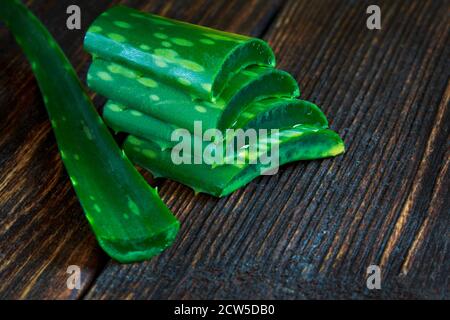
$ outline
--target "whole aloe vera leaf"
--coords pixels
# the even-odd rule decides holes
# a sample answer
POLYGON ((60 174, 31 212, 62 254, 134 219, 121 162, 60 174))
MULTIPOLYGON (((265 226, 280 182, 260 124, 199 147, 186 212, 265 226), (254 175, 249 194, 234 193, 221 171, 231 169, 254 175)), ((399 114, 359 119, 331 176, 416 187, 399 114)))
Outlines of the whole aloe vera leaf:
MULTIPOLYGON (((241 71, 229 81, 224 91, 214 103, 196 99, 188 87, 184 91, 166 84, 155 78, 144 76, 137 71, 96 57, 88 70, 88 85, 95 91, 114 101, 170 124, 187 129, 192 132, 194 131, 194 121, 201 121, 204 129, 217 128, 222 129, 232 126, 241 111, 246 109, 252 102, 261 100, 270 97, 296 97, 300 93, 296 82, 290 75, 283 71, 264 67, 250 67, 241 71), (221 126, 220 121, 227 124, 221 126)), ((258 111, 262 111, 260 107, 258 111)))
POLYGON ((187 85, 200 98, 209 101, 214 101, 219 95, 230 78, 240 70, 250 65, 275 66, 275 57, 270 47, 262 40, 224 32, 144 13, 122 6, 117 6, 108 10, 97 18, 87 32, 85 39, 85 47, 91 54, 132 67, 137 70, 168 81, 171 85, 183 88, 187 85))
POLYGON ((40 21, 20 2, 15 0, 0 0, 0 20, 4 21, 15 37, 30 62, 41 90, 57 141, 61 156, 79 200, 101 247, 113 258, 121 262, 131 262, 147 259, 159 253, 172 243, 179 228, 179 223, 162 201, 155 190, 149 186, 118 147, 82 87, 71 65, 58 45, 40 21))
MULTIPOLYGON (((197 192, 202 192, 221 197, 225 196, 240 188, 262 173, 263 164, 259 163, 255 164, 228 164, 217 166, 212 166, 204 163, 195 165, 193 159, 190 164, 174 164, 171 157, 171 149, 161 150, 157 143, 133 136, 128 136, 122 148, 131 160, 151 172, 157 177, 166 177, 189 186, 197 192)), ((291 129, 280 131, 279 140, 279 165, 298 160, 309 160, 336 156, 344 152, 344 143, 336 133, 327 129, 321 129, 306 125, 291 129)))

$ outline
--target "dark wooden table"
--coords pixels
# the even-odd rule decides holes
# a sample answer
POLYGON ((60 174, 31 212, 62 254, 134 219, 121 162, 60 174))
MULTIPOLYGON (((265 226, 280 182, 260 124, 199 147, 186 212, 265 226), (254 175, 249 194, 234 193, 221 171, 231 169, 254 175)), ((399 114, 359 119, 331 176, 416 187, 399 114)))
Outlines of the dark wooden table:
MULTIPOLYGON (((123 3, 139 9, 190 22, 264 38, 273 46, 281 69, 289 70, 299 82, 303 97, 320 105, 330 120, 331 126, 343 136, 347 146, 346 155, 333 159, 295 163, 282 167, 278 175, 259 178, 227 198, 219 199, 206 195, 197 195, 181 184, 166 180, 149 181, 160 188, 163 199, 183 223, 175 245, 150 262, 122 265, 110 260, 98 247, 63 167, 39 91, 29 65, 6 28, 0 29, 0 298, 112 299, 221 298, 449 298, 449 178, 450 68, 449 1, 373 1, 331 0, 310 1, 224 0, 166 1, 67 1, 25 1, 42 20, 61 45, 83 80, 91 58, 81 49, 84 32, 94 18, 113 3, 123 3), (66 7, 74 2, 82 8, 82 30, 69 31, 66 27, 66 7), (369 4, 378 4, 382 11, 382 30, 368 30, 366 9, 369 4), (372 263, 381 267, 382 290, 370 290, 366 288, 367 269, 372 263), (69 290, 66 285, 68 265, 81 266, 81 290, 69 290)), ((104 99, 95 96, 96 105, 101 108, 104 99)))

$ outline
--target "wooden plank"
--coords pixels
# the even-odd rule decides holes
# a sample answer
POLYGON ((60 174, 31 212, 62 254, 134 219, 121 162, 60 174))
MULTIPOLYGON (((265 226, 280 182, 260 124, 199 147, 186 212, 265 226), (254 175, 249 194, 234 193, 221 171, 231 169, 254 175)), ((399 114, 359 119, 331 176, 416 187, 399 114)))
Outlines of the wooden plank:
MULTIPOLYGON (((98 247, 80 208, 59 157, 54 138, 35 80, 24 57, 5 28, 1 28, 0 67, 4 71, 0 77, 0 105, 4 106, 0 111, 0 222, 0 298, 76 298, 81 297, 108 259, 98 247), (82 286, 80 290, 69 290, 66 285, 67 276, 66 271, 69 265, 79 265, 82 272, 82 286)), ((250 1, 244 7, 241 1, 215 1, 213 6, 209 1, 120 1, 103 2, 79 1, 82 12, 82 31, 68 31, 65 26, 66 20, 66 8, 73 2, 52 0, 44 2, 27 1, 27 5, 39 16, 63 48, 83 80, 89 63, 89 56, 82 51, 82 40, 87 27, 98 14, 114 3, 121 3, 140 9, 184 20, 253 35, 260 34, 280 6, 281 1, 250 1)), ((103 103, 100 97, 98 105, 103 103)))
POLYGON ((448 298, 449 219, 448 210, 448 125, 449 121, 448 90, 449 50, 448 1, 377 1, 382 9, 382 31, 369 31, 366 27, 368 1, 291 1, 283 9, 266 37, 276 51, 281 67, 294 74, 302 87, 304 97, 321 105, 331 121, 331 126, 343 135, 348 150, 344 156, 334 159, 298 163, 284 166, 277 176, 260 178, 225 199, 217 199, 204 195, 194 196, 191 190, 174 182, 163 183, 161 190, 164 199, 182 221, 182 228, 176 244, 160 256, 147 263, 125 265, 109 262, 85 297, 89 299, 114 298, 237 298, 355 298, 372 297, 395 298, 448 298), (380 265, 382 274, 382 290, 367 290, 366 285, 366 269, 371 264, 380 265))

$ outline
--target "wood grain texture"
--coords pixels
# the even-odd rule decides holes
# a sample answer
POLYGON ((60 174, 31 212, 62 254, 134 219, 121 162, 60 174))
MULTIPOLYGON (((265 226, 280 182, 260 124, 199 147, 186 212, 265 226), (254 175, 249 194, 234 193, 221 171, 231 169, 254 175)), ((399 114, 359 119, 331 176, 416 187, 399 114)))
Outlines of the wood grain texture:
MULTIPOLYGON (((276 51, 279 67, 293 74, 300 84, 303 97, 320 105, 330 120, 331 126, 342 135, 347 146, 346 155, 333 159, 295 163, 283 167, 276 176, 258 178, 246 187, 223 199, 194 194, 190 189, 172 181, 156 180, 163 199, 182 222, 182 228, 174 246, 150 262, 122 266, 108 259, 97 246, 62 166, 36 83, 24 58, 5 29, 0 27, 0 106, 0 298, 84 298, 88 299, 247 298, 449 298, 449 158, 450 88, 449 1, 377 1, 382 10, 382 31, 370 31, 365 27, 368 1, 335 0, 249 1, 135 1, 121 1, 121 3, 174 18, 235 32, 264 37, 276 51), (71 291, 66 288, 66 267, 71 264, 79 264, 83 273, 82 289, 71 291), (380 265, 382 272, 382 290, 366 290, 366 268, 372 264, 380 265)), ((43 4, 29 1, 30 6, 49 27, 83 78, 90 60, 82 50, 82 32, 65 30, 65 9, 70 1, 48 1, 43 4)), ((111 3, 77 1, 82 8, 84 28, 111 3)), ((99 108, 104 99, 95 98, 99 108)))

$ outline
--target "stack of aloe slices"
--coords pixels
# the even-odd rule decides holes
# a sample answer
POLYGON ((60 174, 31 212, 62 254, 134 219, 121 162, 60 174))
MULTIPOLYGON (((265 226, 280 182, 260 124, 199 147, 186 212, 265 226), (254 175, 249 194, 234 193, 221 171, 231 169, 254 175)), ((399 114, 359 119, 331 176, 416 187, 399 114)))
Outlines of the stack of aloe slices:
MULTIPOLYGON (((316 159, 335 156, 343 153, 345 148, 342 140, 336 133, 328 129, 328 122, 319 108, 310 102, 299 100, 299 87, 291 75, 275 68, 275 57, 267 43, 261 40, 224 32, 144 13, 122 6, 118 6, 110 9, 97 18, 87 32, 84 45, 87 51, 92 54, 93 60, 88 73, 88 84, 92 89, 108 98, 103 115, 105 121, 114 131, 129 133, 122 148, 132 161, 149 170, 156 176, 167 177, 192 187, 195 191, 208 193, 217 196, 225 196, 249 182, 262 172, 260 163, 236 164, 232 162, 210 163, 206 162, 174 163, 172 155, 178 141, 172 141, 172 133, 177 129, 185 129, 193 134, 193 140, 199 140, 203 150, 208 147, 201 138, 195 135, 195 124, 201 123, 202 130, 217 129, 223 132, 227 129, 278 129, 277 135, 269 138, 275 141, 279 152, 279 165, 292 161, 316 159)), ((253 157, 272 152, 258 140, 258 145, 246 149, 257 150, 253 157)), ((234 137, 224 136, 224 147, 234 137)))

